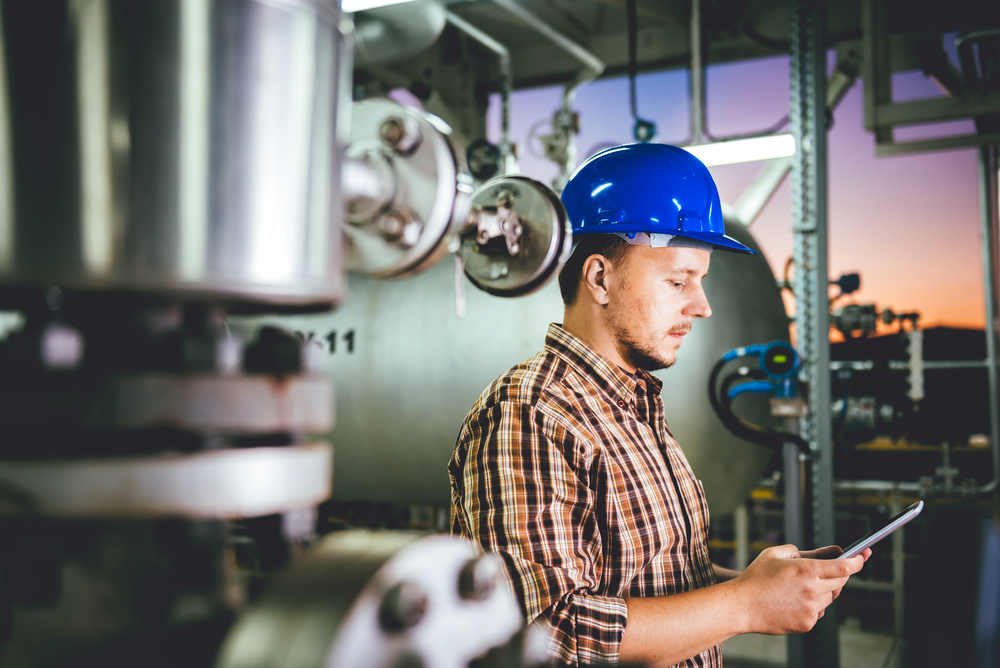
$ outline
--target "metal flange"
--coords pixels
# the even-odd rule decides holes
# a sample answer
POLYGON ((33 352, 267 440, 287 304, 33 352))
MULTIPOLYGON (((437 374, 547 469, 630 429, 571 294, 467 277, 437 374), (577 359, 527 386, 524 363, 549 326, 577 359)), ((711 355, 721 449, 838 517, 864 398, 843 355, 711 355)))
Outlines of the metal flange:
POLYGON ((0 515, 24 515, 74 519, 160 518, 223 519, 260 516, 314 507, 330 496, 332 482, 332 449, 327 443, 309 445, 217 450, 182 455, 174 453, 135 457, 26 461, 0 461, 0 515))
POLYGON ((572 247, 571 225, 562 203, 552 190, 540 182, 521 176, 501 176, 488 181, 473 194, 471 216, 459 252, 464 263, 466 276, 479 288, 495 296, 514 297, 530 294, 545 285, 559 270, 568 257, 572 247))
POLYGON ((482 555, 477 545, 467 540, 445 536, 426 536, 397 532, 348 531, 328 535, 286 571, 275 576, 261 601, 238 621, 219 654, 215 668, 286 668, 295 667, 358 668, 391 668, 401 666, 423 666, 427 668, 459 668, 512 641, 522 624, 508 581, 492 555, 482 555))
POLYGON ((452 139, 450 128, 441 120, 386 99, 371 99, 357 102, 353 107, 350 145, 346 153, 343 181, 347 214, 345 254, 347 269, 355 273, 380 278, 399 278, 415 274, 434 265, 447 254, 451 241, 467 220, 472 183, 466 164, 464 152, 452 139))
POLYGON ((319 374, 303 374, 281 378, 260 374, 224 376, 214 375, 148 373, 111 377, 93 402, 87 420, 87 426, 132 429, 170 427, 194 431, 210 431, 227 433, 260 434, 284 432, 317 434, 329 431, 334 425, 334 389, 329 377, 319 374))

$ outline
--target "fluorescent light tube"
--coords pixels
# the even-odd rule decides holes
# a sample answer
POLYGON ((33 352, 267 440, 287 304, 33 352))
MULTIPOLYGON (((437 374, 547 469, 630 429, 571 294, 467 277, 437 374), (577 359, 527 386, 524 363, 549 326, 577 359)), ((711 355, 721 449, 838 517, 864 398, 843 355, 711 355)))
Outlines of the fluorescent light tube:
POLYGON ((699 159, 707 166, 713 166, 771 159, 792 156, 796 151, 796 145, 794 137, 790 134, 782 134, 683 147, 687 151, 699 159))
POLYGON ((390 5, 399 4, 403 2, 408 2, 414 0, 342 0, 341 11, 345 13, 353 13, 390 5))

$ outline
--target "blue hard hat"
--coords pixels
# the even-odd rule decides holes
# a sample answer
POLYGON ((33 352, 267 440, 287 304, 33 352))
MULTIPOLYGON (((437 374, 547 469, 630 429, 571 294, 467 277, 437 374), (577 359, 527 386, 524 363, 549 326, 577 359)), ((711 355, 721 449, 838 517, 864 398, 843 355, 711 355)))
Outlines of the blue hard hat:
POLYGON ((593 233, 653 233, 674 235, 709 243, 714 247, 727 251, 752 254, 757 252, 726 235, 718 190, 708 170, 702 162, 683 149, 669 145, 637 143, 615 147, 595 154, 577 169, 563 190, 562 199, 569 216, 574 236, 593 233))

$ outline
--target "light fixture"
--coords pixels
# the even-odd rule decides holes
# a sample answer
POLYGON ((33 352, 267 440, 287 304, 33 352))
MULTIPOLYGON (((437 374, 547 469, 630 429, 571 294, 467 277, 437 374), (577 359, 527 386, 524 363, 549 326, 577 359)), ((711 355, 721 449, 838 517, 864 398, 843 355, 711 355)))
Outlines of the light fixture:
POLYGON ((414 0, 342 0, 341 9, 342 13, 353 13, 390 5, 413 1, 414 0))
POLYGON ((794 137, 790 134, 782 134, 689 146, 683 148, 699 159, 707 166, 713 166, 771 159, 792 156, 796 151, 796 143, 794 137))

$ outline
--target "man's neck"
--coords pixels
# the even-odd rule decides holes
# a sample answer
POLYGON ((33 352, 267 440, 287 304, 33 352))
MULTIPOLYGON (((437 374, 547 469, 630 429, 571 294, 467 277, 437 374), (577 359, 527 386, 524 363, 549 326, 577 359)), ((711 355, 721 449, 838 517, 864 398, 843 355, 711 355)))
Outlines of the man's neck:
POLYGON ((565 308, 562 326, 568 332, 579 339, 620 368, 632 374, 636 373, 636 368, 624 360, 620 353, 614 336, 602 318, 593 313, 589 312, 585 306, 578 306, 565 308))

